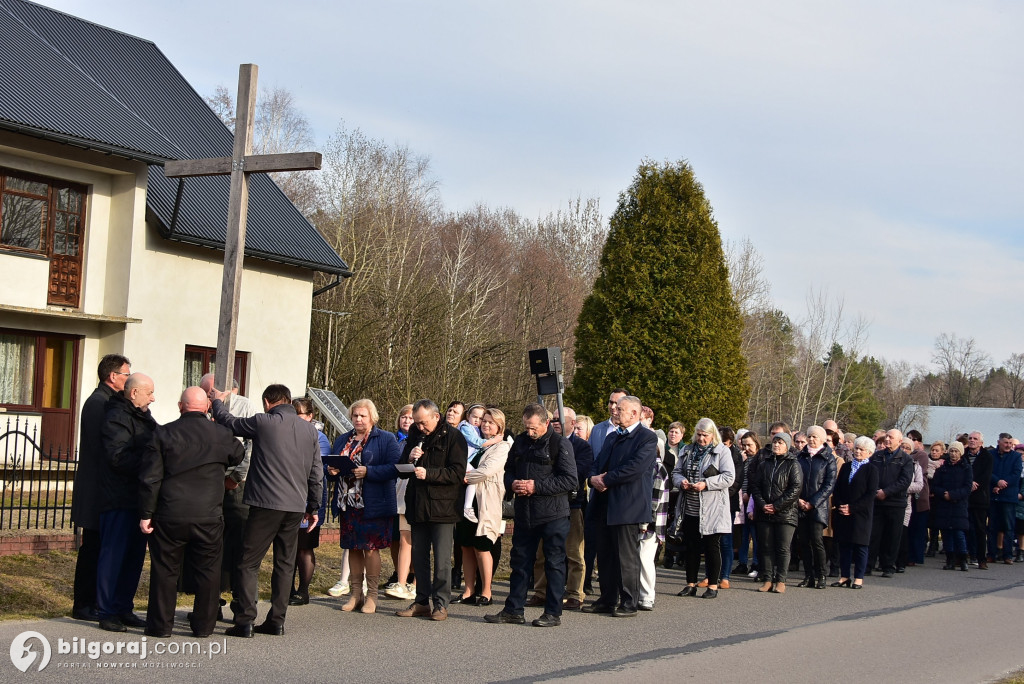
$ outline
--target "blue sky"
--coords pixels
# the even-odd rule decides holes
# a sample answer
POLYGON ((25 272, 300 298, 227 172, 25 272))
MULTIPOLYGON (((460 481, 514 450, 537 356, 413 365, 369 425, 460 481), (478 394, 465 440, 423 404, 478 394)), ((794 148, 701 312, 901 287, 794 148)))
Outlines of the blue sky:
POLYGON ((868 353, 926 364, 939 332, 971 336, 998 361, 1024 349, 1024 319, 1019 312, 1024 244, 1024 3, 927 1, 841 3, 797 0, 717 3, 667 1, 365 2, 142 2, 135 0, 44 0, 43 4, 154 41, 202 95, 222 84, 234 89, 240 62, 259 64, 261 84, 287 87, 322 141, 344 120, 346 126, 430 157, 448 209, 509 206, 531 219, 557 209, 576 194, 599 197, 607 217, 642 159, 689 160, 704 185, 725 239, 750 238, 767 261, 774 300, 796 320, 804 314, 807 291, 824 288, 871 323, 868 353))

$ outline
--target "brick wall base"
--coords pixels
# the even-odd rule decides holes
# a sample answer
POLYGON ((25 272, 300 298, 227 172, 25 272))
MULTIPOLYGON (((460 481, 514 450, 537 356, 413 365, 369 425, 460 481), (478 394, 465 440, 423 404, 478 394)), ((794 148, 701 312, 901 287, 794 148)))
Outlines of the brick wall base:
POLYGON ((36 554, 54 551, 76 551, 75 538, 73 533, 63 533, 27 534, 4 536, 0 537, 0 556, 23 554, 36 554))

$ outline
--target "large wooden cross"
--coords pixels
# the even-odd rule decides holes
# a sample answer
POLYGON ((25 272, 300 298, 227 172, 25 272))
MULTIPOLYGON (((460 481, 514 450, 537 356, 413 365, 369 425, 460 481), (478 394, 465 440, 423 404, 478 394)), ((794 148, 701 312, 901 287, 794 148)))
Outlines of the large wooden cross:
POLYGON ((223 391, 231 392, 232 387, 241 281, 242 277, 248 200, 248 174, 300 170, 320 170, 323 158, 316 152, 252 155, 258 69, 256 64, 240 64, 233 152, 231 157, 170 161, 165 164, 164 175, 169 178, 226 175, 230 174, 230 194, 226 233, 224 265, 220 306, 215 374, 215 386, 223 391))

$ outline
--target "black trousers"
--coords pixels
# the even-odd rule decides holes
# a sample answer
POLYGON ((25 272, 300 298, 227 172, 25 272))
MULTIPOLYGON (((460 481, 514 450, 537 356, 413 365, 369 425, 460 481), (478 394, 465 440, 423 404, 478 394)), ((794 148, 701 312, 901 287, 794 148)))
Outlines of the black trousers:
POLYGON ((779 522, 762 522, 756 522, 757 528, 760 571, 766 581, 776 583, 786 583, 790 560, 792 539, 796 530, 795 526, 779 522))
POLYGON ((153 523, 154 530, 150 540, 151 570, 147 627, 154 632, 166 634, 172 630, 177 599, 178 581, 187 549, 191 576, 194 582, 194 599, 191 623, 193 632, 199 635, 208 635, 212 633, 216 623, 219 606, 219 584, 223 546, 223 521, 196 523, 181 521, 157 521, 153 523))
MULTIPOLYGON (((973 535, 974 548, 969 547, 968 550, 979 562, 983 562, 987 560, 988 508, 972 508, 968 507, 968 515, 970 527, 970 533, 969 537, 973 535)), ((945 536, 942 542, 946 543, 945 536)))
POLYGON ((823 537, 824 525, 816 520, 813 511, 799 519, 797 530, 800 553, 803 562, 805 577, 812 578, 821 578, 827 576, 827 561, 823 537))
POLYGON ((703 550, 706 567, 706 574, 709 585, 718 585, 721 575, 723 560, 721 553, 721 540, 722 534, 716 534, 701 536, 699 532, 699 517, 693 516, 683 516, 682 530, 685 549, 685 567, 687 584, 696 584, 699 576, 700 558, 703 550))
POLYGON ((869 555, 869 569, 873 568, 876 561, 883 571, 895 571, 898 552, 903 532, 903 520, 905 512, 905 506, 876 506, 874 510, 869 555))
POLYGON ((639 524, 607 525, 603 520, 595 519, 593 523, 594 536, 597 547, 597 562, 600 568, 599 580, 600 588, 600 596, 596 603, 629 611, 637 610, 640 586, 640 567, 638 534, 639 524))
POLYGON ((451 597, 451 583, 452 555, 454 544, 454 523, 411 523, 412 550, 411 555, 412 567, 416 577, 416 603, 420 605, 432 605, 434 609, 448 607, 451 597), (433 550, 433 578, 431 574, 431 550, 433 550))
POLYGON ((95 608, 96 603, 97 569, 100 551, 100 529, 87 529, 83 528, 81 545, 78 550, 75 572, 73 592, 73 611, 95 608))
MULTIPOLYGON (((240 610, 241 581, 240 568, 243 551, 245 529, 250 507, 242 502, 245 486, 244 482, 234 489, 225 491, 223 511, 224 520, 223 557, 220 586, 221 591, 231 590, 232 596, 231 608, 233 612, 240 610)), ((327 521, 320 521, 321 524, 327 521)))
POLYGON ((240 567, 241 596, 239 600, 240 612, 235 613, 235 623, 241 625, 252 624, 257 616, 258 574, 260 566, 269 548, 273 544, 273 569, 271 583, 271 608, 264 622, 271 626, 283 626, 292 584, 297 548, 297 531, 304 516, 303 512, 288 512, 250 506, 243 544, 243 554, 240 567))

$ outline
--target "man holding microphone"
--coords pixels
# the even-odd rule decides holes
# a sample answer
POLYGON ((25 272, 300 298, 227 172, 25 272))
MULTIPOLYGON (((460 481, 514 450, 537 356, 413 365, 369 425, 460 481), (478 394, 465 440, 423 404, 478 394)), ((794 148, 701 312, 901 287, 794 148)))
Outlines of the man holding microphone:
POLYGON ((399 465, 400 477, 410 479, 405 496, 407 520, 410 524, 412 539, 412 566, 417 579, 415 602, 407 608, 396 612, 398 617, 428 617, 436 621, 445 621, 451 594, 451 565, 454 525, 460 518, 462 511, 459 489, 464 480, 468 457, 467 443, 461 433, 442 420, 437 404, 428 399, 420 399, 413 406, 413 422, 399 465), (434 555, 433 576, 431 576, 430 558, 431 548, 434 555), (414 465, 410 473, 407 465, 414 465))

